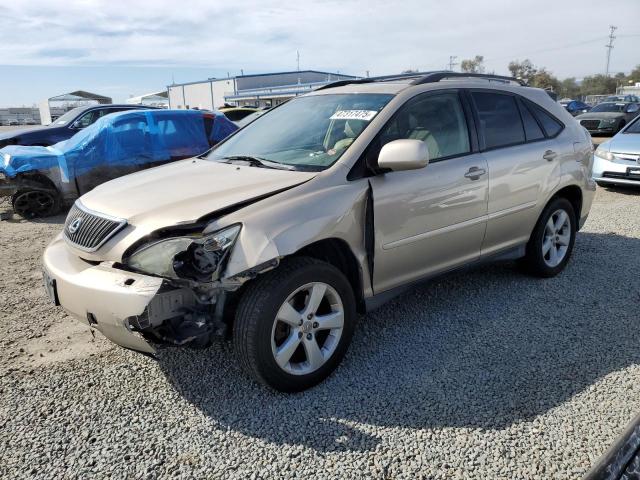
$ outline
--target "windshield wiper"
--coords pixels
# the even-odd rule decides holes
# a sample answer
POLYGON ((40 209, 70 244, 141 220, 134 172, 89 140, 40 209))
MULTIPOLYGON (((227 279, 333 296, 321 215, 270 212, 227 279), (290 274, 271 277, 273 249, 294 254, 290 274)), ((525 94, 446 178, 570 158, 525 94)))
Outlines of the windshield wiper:
POLYGON ((293 165, 288 165, 254 156, 246 155, 235 155, 231 156, 223 157, 223 160, 230 162, 236 161, 240 161, 247 162, 254 166, 258 167, 278 169, 287 170, 297 170, 293 165))

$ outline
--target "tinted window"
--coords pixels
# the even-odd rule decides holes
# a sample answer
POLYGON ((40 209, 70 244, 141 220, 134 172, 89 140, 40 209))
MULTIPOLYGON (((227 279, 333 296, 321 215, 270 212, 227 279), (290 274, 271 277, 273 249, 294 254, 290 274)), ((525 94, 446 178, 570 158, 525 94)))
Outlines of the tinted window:
POLYGON ((428 147, 430 160, 467 153, 470 151, 469 136, 463 110, 457 93, 445 93, 434 95, 422 95, 408 101, 384 128, 380 135, 380 148, 391 141, 399 139, 416 139, 424 141, 428 147))
POLYGON ((224 113, 227 118, 232 121, 238 121, 254 113, 252 110, 234 110, 225 112, 224 113))
POLYGON ((544 138, 544 134, 538 123, 532 114, 526 106, 521 101, 520 105, 520 109, 524 126, 526 139, 527 141, 531 141, 538 140, 544 138))
POLYGON ((492 148, 522 143, 525 141, 524 129, 516 103, 514 96, 488 92, 473 92, 472 94, 478 113, 480 123, 480 127, 484 135, 485 148, 492 148))
POLYGON ((93 110, 80 117, 73 125, 74 128, 85 128, 92 124, 99 119, 102 115, 102 110, 93 110))
POLYGON ((547 136, 552 137, 556 136, 562 129, 563 125, 554 118, 547 112, 543 109, 534 104, 527 102, 527 105, 532 108, 536 116, 543 127, 547 136))

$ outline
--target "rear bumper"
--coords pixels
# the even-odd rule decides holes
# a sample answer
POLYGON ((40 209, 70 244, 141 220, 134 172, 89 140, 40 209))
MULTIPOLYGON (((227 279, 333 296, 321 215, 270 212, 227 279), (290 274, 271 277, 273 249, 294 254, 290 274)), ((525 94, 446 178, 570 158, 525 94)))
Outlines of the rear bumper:
POLYGON ((129 324, 129 320, 143 314, 148 305, 157 294, 163 283, 163 279, 128 272, 113 268, 109 263, 91 264, 75 256, 70 252, 60 234, 46 249, 43 258, 43 263, 46 274, 55 281, 58 301, 65 311, 78 320, 98 330, 106 337, 115 343, 123 347, 147 353, 155 353, 155 348, 138 333, 132 330, 129 324))

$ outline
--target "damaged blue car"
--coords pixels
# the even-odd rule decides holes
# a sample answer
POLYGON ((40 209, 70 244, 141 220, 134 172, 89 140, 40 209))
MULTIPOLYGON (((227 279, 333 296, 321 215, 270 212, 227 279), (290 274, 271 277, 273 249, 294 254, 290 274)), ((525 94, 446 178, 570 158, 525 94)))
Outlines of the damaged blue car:
POLYGON ((108 181, 140 170, 199 155, 203 153, 239 128, 219 112, 188 110, 139 110, 109 114, 67 140, 60 142, 48 147, 11 145, 0 149, 0 196, 11 196, 14 212, 26 218, 32 218, 53 215, 80 196, 97 186, 108 181))

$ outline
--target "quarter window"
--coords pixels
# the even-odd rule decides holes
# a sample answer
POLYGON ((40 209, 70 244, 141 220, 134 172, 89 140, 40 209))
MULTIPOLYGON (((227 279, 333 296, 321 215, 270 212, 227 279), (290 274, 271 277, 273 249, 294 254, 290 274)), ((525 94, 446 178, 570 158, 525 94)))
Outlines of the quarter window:
POLYGON ((526 141, 532 141, 538 140, 544 138, 544 134, 538 123, 529 110, 521 101, 520 104, 520 109, 522 116, 523 123, 525 131, 526 141))
POLYGON ((525 142, 525 135, 523 125, 514 96, 489 92, 472 92, 472 96, 477 109, 480 124, 480 128, 483 133, 485 146, 488 149, 516 144, 525 142))
POLYGON ((384 128, 379 137, 381 143, 377 146, 380 148, 391 141, 401 139, 415 139, 424 141, 428 147, 430 160, 464 154, 470 152, 469 135, 463 110, 457 92, 432 95, 420 95, 408 101, 384 128))
POLYGON ((563 129, 563 125, 556 120, 548 113, 543 109, 534 104, 527 102, 527 106, 531 108, 543 127, 548 138, 549 137, 554 137, 563 129))

